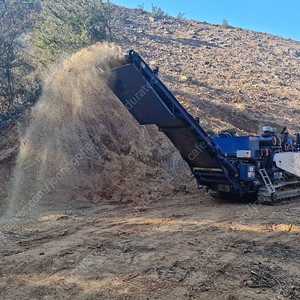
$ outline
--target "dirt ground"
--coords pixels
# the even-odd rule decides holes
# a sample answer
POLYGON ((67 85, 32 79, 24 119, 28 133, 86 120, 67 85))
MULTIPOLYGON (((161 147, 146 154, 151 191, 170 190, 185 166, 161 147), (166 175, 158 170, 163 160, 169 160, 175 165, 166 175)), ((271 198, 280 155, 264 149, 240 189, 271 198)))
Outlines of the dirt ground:
POLYGON ((77 209, 45 214, 38 219, 22 221, 10 225, 6 223, 1 225, 0 299, 171 299, 300 299, 300 277, 299 270, 300 252, 299 245, 300 223, 299 218, 300 206, 295 202, 273 207, 256 205, 252 203, 218 201, 201 192, 197 195, 181 195, 158 202, 145 202, 139 206, 127 205, 78 206, 77 209))

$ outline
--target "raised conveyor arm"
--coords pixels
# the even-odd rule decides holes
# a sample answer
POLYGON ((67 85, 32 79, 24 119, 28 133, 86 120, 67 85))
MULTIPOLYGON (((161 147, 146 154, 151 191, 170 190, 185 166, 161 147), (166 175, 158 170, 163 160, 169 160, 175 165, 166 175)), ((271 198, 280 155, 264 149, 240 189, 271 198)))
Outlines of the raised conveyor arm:
POLYGON ((224 156, 220 149, 202 128, 194 118, 187 112, 139 55, 135 51, 131 50, 122 56, 109 58, 101 62, 97 67, 101 72, 107 84, 135 118, 141 125, 148 124, 153 124, 157 125, 160 131, 164 132, 178 150, 183 158, 188 164, 194 174, 199 171, 215 171, 220 173, 229 183, 234 184, 232 179, 237 170, 224 156))

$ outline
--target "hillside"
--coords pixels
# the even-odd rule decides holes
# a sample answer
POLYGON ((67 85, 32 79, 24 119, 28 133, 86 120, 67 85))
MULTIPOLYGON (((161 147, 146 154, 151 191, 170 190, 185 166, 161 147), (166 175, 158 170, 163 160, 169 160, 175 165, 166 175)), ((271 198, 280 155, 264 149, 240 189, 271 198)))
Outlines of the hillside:
MULTIPOLYGON (((191 114, 199 117, 201 125, 207 130, 219 131, 223 129, 234 128, 239 134, 258 133, 262 125, 275 125, 279 132, 285 125, 292 133, 300 129, 298 122, 300 112, 298 105, 300 98, 300 43, 267 34, 234 28, 169 17, 156 17, 142 10, 115 7, 112 29, 115 45, 112 51, 119 52, 134 49, 139 52, 152 67, 158 66, 160 70, 159 76, 191 114)), ((163 134, 157 132, 155 128, 147 127, 147 134, 124 108, 116 97, 110 93, 109 97, 113 107, 105 106, 106 101, 100 91, 90 91, 84 99, 78 99, 86 111, 79 111, 84 114, 85 124, 81 125, 73 118, 70 130, 66 124, 67 120, 60 102, 55 102, 53 97, 48 100, 50 109, 47 114, 40 115, 41 123, 46 118, 58 120, 61 127, 60 134, 67 130, 81 132, 82 126, 86 127, 88 139, 91 131, 96 137, 101 136, 104 143, 101 147, 94 141, 96 152, 94 157, 102 157, 104 167, 99 178, 97 169, 92 171, 88 180, 84 178, 74 186, 66 184, 63 193, 68 194, 68 189, 75 190, 89 201, 99 202, 103 199, 114 201, 139 201, 143 195, 150 199, 157 199, 158 195, 178 191, 196 191, 187 167, 180 159, 175 149, 163 134), (94 120, 88 107, 99 97, 98 118, 99 122, 94 120), (130 177, 125 180, 116 173, 111 179, 108 173, 125 167, 130 177), (121 127, 118 118, 106 120, 107 116, 121 115, 125 123, 121 127), (152 181, 151 187, 147 186, 147 181, 134 179, 141 177, 152 181), (123 130, 129 131, 125 141, 121 134, 123 130), (59 115, 51 118, 51 111, 58 111, 59 115), (141 152, 140 140, 146 146, 141 152), (107 150, 111 154, 104 154, 102 146, 107 150), (117 159, 121 155, 125 161, 117 159), (132 193, 133 186, 138 188, 132 193), (127 150, 124 143, 130 145, 127 150), (130 150, 136 148, 135 154, 130 150), (97 184, 100 179, 101 185, 97 184)), ((8 184, 11 178, 20 138, 24 140, 21 145, 28 157, 21 159, 30 161, 33 157, 39 158, 35 164, 41 166, 42 152, 49 153, 47 149, 41 150, 49 143, 44 143, 45 137, 41 136, 40 145, 34 147, 36 154, 26 150, 25 124, 30 124, 30 110, 23 117, 19 121, 19 132, 16 124, 2 131, 3 146, 0 159, 3 176, 1 193, 4 199, 11 188, 8 184)), ((73 73, 68 71, 68 61, 61 71, 66 86, 55 83, 55 71, 46 81, 41 99, 49 98, 47 94, 55 93, 61 98, 70 98, 68 106, 73 102, 72 97, 81 97, 80 87, 73 88, 72 81, 82 77, 79 62, 75 59, 71 69, 77 69, 72 80, 73 73)), ((28 177, 22 170, 23 166, 19 158, 19 171, 14 171, 23 174, 25 183, 36 186, 37 175, 44 171, 36 169, 27 171, 32 175, 28 177)), ((89 60, 90 53, 95 53, 95 60, 103 55, 100 47, 82 53, 82 61, 89 60)), ((97 79, 84 74, 90 81, 85 86, 95 86, 97 79)), ((79 150, 80 143, 73 147, 73 151, 66 150, 65 156, 79 150)), ((50 130, 44 130, 33 135, 42 135, 50 130)), ((66 144, 70 145, 74 142, 67 138, 66 144)), ((33 115, 40 110, 38 104, 33 115)), ((48 165, 52 165, 53 159, 49 159, 48 165)), ((81 172, 87 167, 79 167, 81 172)), ((50 140, 55 138, 46 134, 50 140)), ((92 165, 100 164, 95 160, 92 165)), ((82 164, 91 164, 88 160, 82 164)), ((51 129, 52 134, 58 129, 51 129)), ((87 139, 81 135, 80 140, 87 139)), ((29 194, 34 194, 34 188, 29 194)), ((60 151, 65 151, 61 146, 60 151)))
MULTIPOLYGON (((239 134, 258 133, 262 125, 273 125, 280 131, 285 125, 292 133, 300 129, 298 122, 300 111, 298 107, 300 100, 300 43, 267 34, 234 28, 169 17, 156 17, 142 10, 115 7, 112 29, 115 45, 111 51, 120 52, 130 49, 138 51, 152 67, 158 66, 160 70, 159 76, 191 114, 199 117, 201 125, 207 130, 217 131, 233 127, 239 134)), ((90 139, 91 132, 105 143, 99 147, 96 141, 92 141, 96 150, 95 157, 101 158, 104 169, 100 166, 100 178, 96 167, 90 174, 90 179, 84 178, 76 184, 67 177, 63 180, 73 182, 77 187, 65 183, 64 196, 70 190, 75 190, 89 201, 105 199, 112 201, 135 201, 146 195, 150 199, 157 199, 158 195, 178 191, 195 191, 195 187, 189 176, 189 171, 186 165, 182 163, 177 152, 168 140, 153 127, 141 128, 110 91, 108 97, 113 106, 106 105, 101 90, 96 93, 88 88, 96 85, 97 79, 80 73, 89 71, 81 68, 77 59, 73 57, 74 63, 66 62, 60 69, 63 84, 55 83, 55 71, 47 78, 41 98, 49 106, 48 113, 39 112, 42 104, 38 104, 33 111, 33 120, 41 119, 39 127, 43 131, 34 133, 33 136, 42 135, 38 141, 29 141, 25 134, 27 125, 34 126, 30 119, 31 112, 27 111, 23 118, 19 119, 20 126, 11 125, 12 130, 2 130, 2 138, 1 167, 4 171, 1 193, 4 199, 8 192, 14 190, 9 183, 11 177, 16 178, 16 174, 23 174, 23 182, 16 185, 28 184, 35 187, 41 173, 48 172, 39 169, 27 170, 32 176, 25 175, 23 161, 31 161, 34 156, 37 161, 28 165, 33 166, 47 164, 52 167, 53 158, 42 157, 43 153, 51 153, 48 149, 41 150, 52 143, 44 142, 47 137, 51 140, 59 138, 48 135, 59 131, 62 144, 71 145, 70 137, 63 136, 64 132, 75 131, 74 136, 85 127, 87 137, 79 136, 80 140, 90 139), (77 119, 72 115, 67 125, 67 116, 63 114, 63 103, 48 95, 53 94, 76 106, 71 99, 76 98, 86 110, 76 111, 77 119), (105 175, 124 168, 129 175, 125 181, 117 172, 113 177, 105 175), (19 168, 13 176, 14 163, 18 152, 23 153, 30 156, 20 156, 17 164, 19 168), (106 121, 106 119, 118 113, 124 121, 122 126, 115 116, 106 121), (97 116, 93 117, 88 107, 93 103, 94 111, 99 111, 97 116), (37 152, 28 151, 26 144, 38 144, 32 148, 37 152), (139 179, 137 184, 135 178, 142 178, 152 181, 151 187, 147 186, 147 181, 139 179), (74 88, 73 80, 77 80, 83 84, 74 88), (121 134, 124 130, 129 132, 125 141, 121 134), (89 79, 84 88, 82 76, 89 79), (81 88, 88 92, 84 99, 81 88), (43 129, 51 123, 53 129, 43 129), (61 126, 60 130, 54 128, 55 124, 61 126), (118 159, 120 155, 124 158, 124 162, 118 159), (80 124, 77 120, 84 120, 84 124, 80 124), (21 138, 21 149, 17 148, 21 138), (98 96, 99 108, 95 103, 98 96), (141 148, 140 141, 147 147, 141 148), (136 192, 132 192, 133 187, 137 187, 136 192), (52 119, 58 120, 54 125, 52 119), (124 143, 130 145, 127 149, 124 143), (93 121, 94 117, 100 121, 93 121), (129 149, 136 149, 134 153, 129 149), (111 154, 104 154, 106 150, 111 154), (58 115, 52 116, 57 111, 58 115)), ((78 55, 85 61, 91 61, 89 57, 95 53, 94 61, 106 54, 106 50, 101 55, 101 46, 97 46, 78 55)), ((70 151, 61 146, 56 151, 63 151, 67 156, 78 151, 81 144, 77 142, 70 151)), ((91 163, 87 160, 83 164, 99 165, 97 159, 91 163)), ((79 172, 86 175, 85 166, 79 166, 79 172)), ((35 189, 29 191, 28 195, 33 194, 35 189)), ((28 132, 37 130, 29 127, 28 132)))
POLYGON ((300 101, 300 42, 281 38, 277 36, 236 28, 225 28, 221 26, 169 17, 155 19, 148 13, 138 10, 132 10, 118 7, 114 30, 116 41, 124 50, 133 49, 139 52, 151 65, 160 67, 160 77, 192 114, 200 117, 200 122, 208 128, 219 130, 228 127, 234 127, 241 131, 258 133, 260 127, 265 124, 275 125, 280 129, 285 125, 293 131, 300 129, 298 121, 300 111, 298 106, 300 101))

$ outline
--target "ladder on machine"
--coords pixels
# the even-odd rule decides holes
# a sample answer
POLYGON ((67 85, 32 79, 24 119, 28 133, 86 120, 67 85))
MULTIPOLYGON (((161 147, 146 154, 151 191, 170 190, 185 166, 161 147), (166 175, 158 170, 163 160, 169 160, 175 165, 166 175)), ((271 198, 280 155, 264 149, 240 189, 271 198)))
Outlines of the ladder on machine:
POLYGON ((267 189, 270 194, 276 193, 275 192, 275 190, 274 185, 273 185, 267 172, 265 169, 259 169, 259 173, 261 176, 267 189))

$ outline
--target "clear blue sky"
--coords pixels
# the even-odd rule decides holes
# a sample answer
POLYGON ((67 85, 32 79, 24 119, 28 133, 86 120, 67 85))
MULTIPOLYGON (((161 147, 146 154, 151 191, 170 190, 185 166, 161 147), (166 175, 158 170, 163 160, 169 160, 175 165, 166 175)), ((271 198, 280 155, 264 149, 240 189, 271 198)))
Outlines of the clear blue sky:
POLYGON ((179 12, 185 13, 185 18, 216 24, 221 24, 222 20, 226 19, 231 26, 239 27, 278 35, 300 41, 300 0, 191 0, 187 1, 179 0, 154 0, 150 1, 136 0, 112 0, 113 3, 130 8, 136 8, 140 5, 144 4, 144 10, 151 11, 152 5, 161 7, 165 12, 172 16, 177 16, 179 12))

